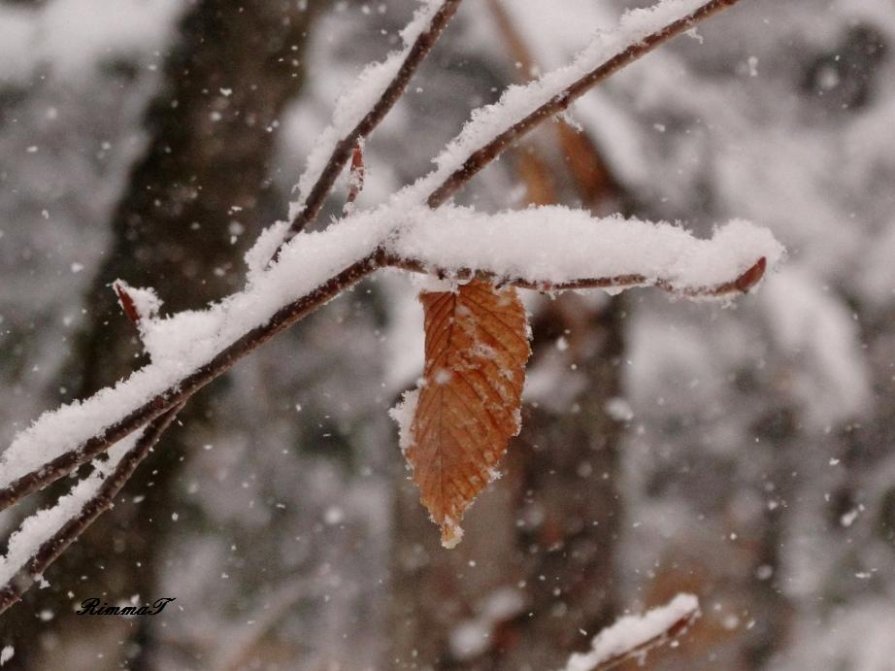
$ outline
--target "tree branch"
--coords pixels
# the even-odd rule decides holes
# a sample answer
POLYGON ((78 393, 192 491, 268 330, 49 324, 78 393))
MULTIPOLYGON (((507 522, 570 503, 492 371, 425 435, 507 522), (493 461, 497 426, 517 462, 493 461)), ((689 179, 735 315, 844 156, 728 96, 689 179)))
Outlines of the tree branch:
POLYGON ((0 459, 0 510, 63 476, 178 404, 233 366, 235 362, 382 266, 464 279, 477 273, 494 281, 539 290, 594 288, 622 289, 631 286, 652 285, 690 298, 718 297, 751 289, 784 252, 769 232, 741 221, 719 228, 712 240, 699 240, 677 227, 615 217, 596 219, 584 212, 560 207, 545 207, 485 216, 464 208, 406 208, 399 204, 356 214, 322 232, 295 240, 284 252, 284 262, 253 279, 248 289, 205 311, 159 320, 142 318, 141 334, 154 362, 115 387, 50 415, 21 434, 0 459), (306 287, 297 299, 285 297, 306 287))
POLYGON ((620 619, 614 624, 600 632, 592 641, 592 650, 587 653, 572 655, 564 671, 608 671, 629 660, 642 659, 649 651, 666 644, 685 633, 700 615, 699 606, 696 597, 681 594, 665 606, 652 610, 641 616, 627 616, 620 619))
POLYGON ((462 0, 444 0, 427 27, 413 42, 396 74, 369 111, 357 125, 337 143, 330 157, 299 211, 292 221, 286 241, 304 229, 319 213, 336 180, 351 157, 355 147, 373 131, 402 96, 412 76, 431 50, 456 12, 462 0))
POLYGON ((30 559, 0 590, 0 614, 19 601, 24 593, 62 553, 71 544, 104 512, 113 507, 115 498, 137 467, 145 458, 182 407, 182 403, 175 406, 151 422, 130 450, 126 452, 112 472, 105 477, 95 494, 86 501, 78 514, 69 520, 54 534, 40 546, 30 559))
POLYGON ((741 221, 719 228, 712 240, 699 240, 677 227, 615 217, 596 219, 584 212, 560 207, 535 208, 486 216, 464 208, 405 208, 399 204, 356 214, 320 233, 301 237, 286 248, 284 262, 254 278, 248 289, 203 312, 141 321, 143 339, 154 362, 111 389, 49 415, 24 432, 0 458, 0 510, 65 475, 148 422, 181 403, 267 341, 382 266, 465 279, 477 273, 495 282, 548 291, 588 288, 620 289, 648 284, 691 298, 718 297, 749 290, 761 279, 768 264, 774 265, 784 251, 769 232, 741 221), (326 268, 344 268, 328 277, 326 268), (300 297, 289 300, 284 296, 301 291, 300 297), (203 346, 190 350, 195 340, 203 346))
POLYGON ((383 265, 411 272, 432 275, 440 279, 451 279, 463 282, 476 278, 485 279, 499 286, 513 286, 547 293, 572 290, 599 289, 618 291, 638 287, 656 287, 669 293, 693 299, 708 298, 722 298, 739 294, 747 293, 761 281, 766 271, 768 260, 762 256, 750 267, 734 279, 714 285, 699 287, 681 287, 671 280, 660 278, 650 278, 642 274, 629 274, 607 277, 584 278, 565 282, 535 281, 519 277, 506 277, 494 272, 466 268, 448 269, 433 267, 415 259, 406 259, 386 254, 383 260, 383 265))
POLYGON ((475 151, 429 195, 426 202, 434 208, 443 204, 512 144, 549 118, 567 110, 571 104, 594 86, 675 36, 692 28, 698 23, 718 12, 739 2, 739 0, 710 0, 700 8, 648 35, 641 40, 629 45, 623 50, 569 85, 557 95, 528 114, 475 151))
POLYGON ((228 370, 240 359, 338 295, 379 267, 375 256, 369 256, 356 262, 312 291, 277 311, 268 322, 251 330, 231 345, 220 352, 208 363, 182 378, 104 429, 75 449, 70 450, 11 482, 0 491, 0 510, 7 508, 28 495, 45 487, 73 471, 147 423, 154 420, 186 400, 200 389, 228 370))

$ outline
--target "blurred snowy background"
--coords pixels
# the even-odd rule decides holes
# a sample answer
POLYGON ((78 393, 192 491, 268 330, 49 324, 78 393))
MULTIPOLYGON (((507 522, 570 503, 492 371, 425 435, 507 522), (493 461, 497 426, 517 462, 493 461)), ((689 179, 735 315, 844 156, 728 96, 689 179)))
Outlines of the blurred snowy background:
MULTIPOLYGON (((504 475, 473 507, 462 546, 448 554, 409 487, 387 410, 422 370, 422 325, 413 283, 398 274, 376 277, 277 339, 203 393, 126 490, 120 504, 46 575, 50 583, 0 618, 0 644, 16 650, 3 669, 553 669, 618 615, 689 591, 700 595, 705 616, 679 647, 650 655, 647 669, 895 671, 895 305, 895 14, 890 0, 745 0, 628 69, 578 103, 564 125, 552 124, 485 172, 459 198, 487 211, 551 201, 681 222, 707 235, 714 223, 740 216, 769 227, 790 248, 787 263, 756 292, 730 306, 676 301, 657 291, 529 299, 535 338, 523 433, 511 448, 504 475), (164 616, 136 620, 72 616, 74 607, 93 595, 110 602, 177 597, 164 616)), ((334 99, 366 62, 384 57, 417 4, 412 0, 191 0, 1 0, 0 25, 0 445, 45 409, 112 382, 139 363, 133 335, 106 285, 117 277, 156 287, 170 309, 196 308, 241 286, 243 254, 261 228, 281 217, 310 146, 328 121, 334 99)), ((495 100, 503 86, 564 63, 596 29, 609 29, 623 9, 649 3, 618 0, 468 0, 406 96, 366 147, 368 180, 358 206, 374 204, 416 177, 477 106, 495 100)), ((7 532, 27 510, 0 515, 7 532)))

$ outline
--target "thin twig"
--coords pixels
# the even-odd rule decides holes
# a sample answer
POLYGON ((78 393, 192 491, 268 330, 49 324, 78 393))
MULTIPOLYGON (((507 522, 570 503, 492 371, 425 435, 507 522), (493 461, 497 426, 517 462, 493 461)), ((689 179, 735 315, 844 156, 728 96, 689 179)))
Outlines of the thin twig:
POLYGON ((124 455, 118 465, 105 479, 95 495, 86 502, 79 514, 68 521, 49 539, 42 544, 34 555, 25 565, 0 591, 0 614, 21 599, 24 593, 69 546, 80 537, 83 533, 101 514, 114 506, 114 499, 140 463, 145 459, 164 431, 170 424, 183 406, 182 403, 173 407, 150 423, 133 448, 124 455))
MULTIPOLYGON (((617 201, 623 194, 623 188, 604 158, 593 138, 581 129, 573 127, 566 119, 560 117, 555 120, 554 129, 559 149, 566 160, 564 168, 572 179, 581 202, 592 208, 606 208, 611 201, 617 201)), ((488 5, 497 29, 512 59, 518 65, 513 70, 517 80, 524 83, 531 82, 539 68, 528 44, 507 10, 503 0, 488 0, 488 5)), ((520 165, 537 166, 538 160, 534 143, 523 143, 515 149, 519 156, 520 165)), ((551 197, 549 202, 556 202, 555 197, 551 197)), ((531 189, 531 180, 525 180, 528 184, 531 189)))
POLYGON ((593 87, 627 65, 635 61, 671 38, 694 27, 697 23, 736 3, 740 0, 711 0, 685 17, 677 20, 631 45, 576 81, 559 94, 495 137, 484 146, 472 153, 458 169, 444 180, 427 198, 428 206, 435 208, 443 204, 508 147, 546 120, 568 109, 572 103, 593 87))
POLYGON ((641 659, 649 652, 659 647, 666 645, 682 635, 689 629, 699 616, 698 608, 687 613, 675 621, 664 631, 650 639, 628 650, 615 654, 594 667, 591 671, 609 671, 630 660, 641 659))
POLYGON ((45 487, 89 461, 134 431, 185 401, 200 389, 228 370, 240 359, 265 343, 273 337, 334 298, 379 267, 375 254, 356 262, 314 290, 279 310, 266 324, 256 327, 216 355, 211 361, 185 377, 82 444, 79 448, 65 453, 12 482, 0 492, 0 510, 7 508, 28 495, 45 487))
POLYGON ((763 256, 735 279, 715 285, 700 287, 679 287, 671 280, 660 278, 652 278, 639 274, 628 274, 609 277, 577 279, 569 282, 553 283, 546 281, 537 281, 516 277, 505 277, 492 272, 480 270, 476 271, 468 268, 448 269, 433 267, 415 259, 406 259, 387 254, 383 259, 383 265, 411 272, 431 275, 443 279, 453 279, 463 282, 474 278, 486 279, 500 286, 511 286, 543 292, 549 292, 586 289, 615 289, 619 290, 637 287, 655 287, 673 294, 689 298, 722 298, 726 296, 746 293, 756 286, 764 276, 767 266, 767 261, 763 256))
POLYGON ((103 432, 89 439, 78 448, 65 453, 13 481, 0 492, 0 511, 70 473, 137 429, 187 400, 200 389, 231 368, 240 359, 378 269, 388 267, 462 280, 477 276, 488 279, 496 283, 541 291, 557 291, 594 288, 621 289, 639 286, 654 286, 669 292, 691 298, 715 298, 747 292, 761 280, 766 270, 766 260, 761 258, 733 280, 716 285, 698 288, 677 286, 668 279, 653 279, 637 274, 598 278, 584 278, 564 283, 536 282, 522 278, 508 278, 486 271, 463 268, 448 270, 429 266, 418 260, 401 258, 380 249, 353 264, 312 291, 279 310, 267 323, 253 329, 219 353, 210 361, 106 428, 103 432))
MULTIPOLYGON (((373 131, 402 96, 412 76, 429 53, 458 9, 462 0, 445 0, 433 16, 429 25, 417 38, 407 54, 396 75, 370 110, 351 132, 339 141, 317 181, 311 189, 300 211, 291 224, 286 242, 292 238, 316 218, 338 177, 351 157, 355 147, 373 131)), ((277 251, 274 258, 278 256, 282 245, 277 251)))

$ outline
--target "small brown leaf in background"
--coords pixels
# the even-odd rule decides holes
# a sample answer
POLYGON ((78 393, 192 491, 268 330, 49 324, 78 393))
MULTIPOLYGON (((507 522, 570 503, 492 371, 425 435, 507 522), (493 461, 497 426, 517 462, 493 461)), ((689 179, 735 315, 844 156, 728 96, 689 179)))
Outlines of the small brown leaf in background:
POLYGON ((494 468, 506 450, 509 439, 518 434, 525 365, 530 355, 527 319, 524 308, 514 288, 497 290, 488 282, 475 280, 452 292, 425 292, 420 295, 425 315, 425 364, 423 382, 419 390, 405 455, 421 494, 421 500, 441 529, 443 546, 454 547, 461 537, 460 519, 474 499, 494 477, 494 468))

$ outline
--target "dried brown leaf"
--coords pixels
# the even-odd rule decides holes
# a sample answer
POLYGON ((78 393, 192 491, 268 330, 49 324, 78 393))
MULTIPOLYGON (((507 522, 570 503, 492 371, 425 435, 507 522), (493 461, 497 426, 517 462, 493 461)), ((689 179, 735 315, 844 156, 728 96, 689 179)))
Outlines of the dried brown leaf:
POLYGON ((425 311, 426 358, 422 385, 419 391, 405 454, 421 494, 421 500, 441 529, 443 545, 452 548, 463 536, 459 524, 465 511, 480 492, 494 477, 496 465, 506 450, 509 439, 519 433, 521 400, 525 366, 530 354, 526 312, 514 288, 496 289, 488 281, 475 280, 452 292, 424 292, 419 296, 425 311))

